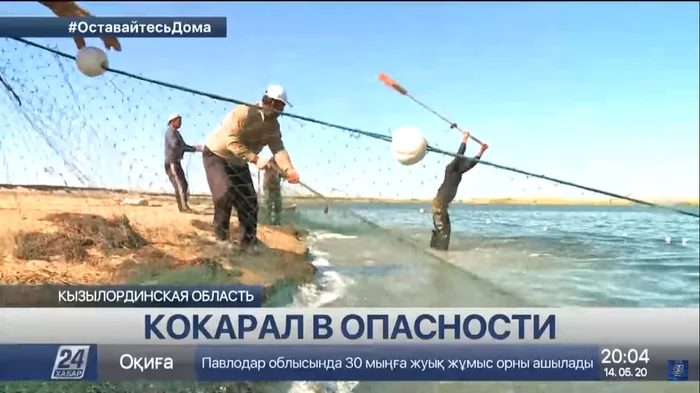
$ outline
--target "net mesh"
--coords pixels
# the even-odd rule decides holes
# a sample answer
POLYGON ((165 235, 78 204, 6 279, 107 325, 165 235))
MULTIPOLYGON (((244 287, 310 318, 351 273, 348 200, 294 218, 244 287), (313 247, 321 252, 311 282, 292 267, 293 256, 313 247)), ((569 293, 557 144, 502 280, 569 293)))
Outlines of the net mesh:
MULTIPOLYGON (((173 190, 163 167, 164 134, 168 114, 178 111, 183 117, 182 135, 189 144, 200 144, 235 105, 112 73, 89 79, 78 72, 73 61, 10 39, 0 40, 0 74, 6 86, 0 88, 0 114, 4 122, 0 136, 0 185, 43 185, 105 188, 169 194, 156 202, 170 205, 169 210, 104 207, 105 203, 92 197, 73 197, 71 203, 38 197, 0 198, 0 217, 6 227, 16 233, 6 239, 0 231, 0 249, 15 250, 15 259, 0 265, 0 283, 62 282, 109 283, 126 278, 135 282, 188 284, 240 282, 256 284, 262 280, 270 284, 288 278, 287 260, 237 259, 233 268, 225 263, 213 264, 206 243, 191 235, 199 228, 211 233, 210 216, 185 222, 175 216, 173 190), (59 249, 63 259, 79 259, 85 257, 77 245, 86 244, 132 252, 118 266, 102 265, 30 264, 25 261, 47 257, 29 246, 37 243, 42 250, 59 249), (64 210, 102 215, 124 214, 121 220, 113 221, 57 214, 64 210), (20 232, 45 229, 48 212, 58 235, 44 238, 32 231, 19 238, 20 232), (155 232, 136 233, 126 217, 146 226, 158 228, 155 232), (135 261, 145 269, 121 268, 129 261, 135 261), (2 214, 12 208, 18 215, 2 214), (185 228, 168 232, 164 227, 185 228), (141 235, 151 244, 143 246, 141 235), (96 234, 87 230, 99 226, 96 234)), ((288 118, 281 118, 282 134, 288 151, 305 184, 329 198, 428 200, 434 196, 451 157, 432 153, 415 166, 402 166, 392 157, 387 143, 332 128, 288 118)), ((494 272, 500 276, 482 276, 515 293, 542 292, 543 303, 553 303, 557 294, 566 292, 556 285, 535 291, 523 282, 542 282, 550 271, 550 281, 569 288, 601 282, 599 272, 586 264, 603 257, 594 252, 599 245, 612 244, 615 249, 640 248, 628 240, 629 227, 610 226, 608 236, 590 238, 587 243, 573 238, 585 236, 570 228, 560 229, 582 267, 583 278, 570 279, 571 274, 545 263, 533 263, 531 259, 550 250, 540 244, 544 231, 555 232, 558 218, 523 214, 496 224, 500 215, 476 212, 470 215, 470 222, 483 236, 467 246, 494 250, 492 258, 466 258, 466 269, 476 271, 479 265, 507 267, 494 272), (541 232, 501 241, 503 227, 531 226, 541 232), (507 266, 525 260, 528 266, 507 266), (513 250, 501 251, 511 243, 513 250)), ((557 195, 561 198, 593 199, 592 193, 480 165, 463 180, 458 199, 489 203, 523 201, 533 204, 549 204, 557 201, 538 196, 557 195), (482 182, 500 187, 487 193, 480 189, 482 182)), ((430 216, 414 214, 416 210, 430 208, 425 201, 410 212, 400 211, 387 222, 368 206, 351 206, 344 218, 357 213, 385 227, 408 223, 429 234, 430 216)), ((191 194, 209 194, 201 154, 186 154, 183 163, 191 194)), ((638 277, 623 268, 605 268, 618 276, 633 277, 618 287, 622 299, 633 281, 641 294, 654 285, 643 280, 652 275, 641 269, 638 277)), ((281 183, 285 206, 313 195, 306 187, 281 183)), ((452 130, 428 132, 428 140, 455 140, 438 147, 455 152, 461 137, 452 130)), ((601 304, 597 294, 576 293, 556 304, 601 304)), ((693 276, 680 272, 695 281, 688 291, 697 294, 697 254, 689 261, 693 276)), ((598 216, 581 214, 578 224, 596 227, 598 216)), ((252 169, 253 182, 262 198, 263 175, 252 169)), ((635 235, 657 241, 658 233, 635 235)), ((688 232, 680 231, 670 235, 682 239, 688 232)), ((377 248, 386 247, 385 238, 377 240, 377 248)), ((335 215, 332 231, 342 225, 335 215)), ((321 228, 328 220, 319 219, 314 223, 321 228)), ((252 102, 260 97, 236 97, 252 102)), ((226 391, 250 391, 246 386, 226 391)), ((209 196, 195 202, 208 203, 209 196)), ((55 384, 43 391, 56 391, 55 384)), ((41 391, 24 387, 16 390, 41 391)), ((404 297, 413 298, 414 289, 404 297)), ((474 154, 474 143, 467 154, 474 154)))
MULTIPOLYGON (((96 78, 87 78, 78 72, 73 61, 10 39, 4 39, 0 48, 2 76, 8 87, 2 90, 0 111, 5 121, 2 143, 0 184, 36 184, 75 187, 94 187, 171 193, 173 189, 163 171, 163 138, 168 114, 177 112, 183 115, 182 135, 189 144, 202 144, 208 135, 235 105, 112 73, 96 78)), ((441 183, 444 167, 452 158, 430 153, 419 165, 403 166, 393 159, 387 143, 343 131, 284 117, 281 121, 284 141, 305 183, 327 197, 348 198, 431 199, 441 183)), ((495 199, 524 198, 536 192, 543 195, 558 186, 545 181, 535 180, 482 166, 468 176, 458 199, 495 199), (504 184, 498 195, 480 193, 477 183, 485 180, 490 184, 504 184)), ((193 194, 205 194, 209 191, 199 155, 186 155, 183 164, 193 194)), ((305 187, 283 183, 284 196, 312 196, 305 187)), ((453 133, 454 146, 441 146, 449 151, 456 150, 460 136, 453 131, 435 131, 444 134, 453 133)), ((262 184, 263 175, 252 169, 256 187, 262 184)), ((587 192, 572 190, 571 195, 587 196, 587 192)))
MULTIPOLYGON (((176 111, 183 116, 182 135, 189 145, 201 144, 235 104, 182 91, 110 72, 96 78, 88 78, 78 72, 74 61, 11 39, 0 41, 0 74, 5 85, 0 94, 0 113, 4 121, 0 149, 0 184, 19 185, 31 184, 76 187, 93 187, 170 194, 165 203, 173 203, 175 192, 163 167, 164 135, 168 115, 176 111)), ((412 166, 403 166, 392 157, 388 143, 337 129, 282 116, 280 121, 285 145, 306 186, 282 183, 282 195, 286 206, 313 195, 306 185, 328 198, 353 198, 371 202, 375 199, 387 200, 422 201, 415 209, 429 210, 429 203, 442 181, 445 166, 453 158, 430 152, 422 162, 412 166)), ((557 203, 545 195, 574 199, 599 199, 593 193, 481 165, 465 178, 456 199, 477 202, 524 202, 534 204, 557 203), (489 183, 488 194, 478 185, 489 183)), ((191 194, 210 194, 201 154, 185 154, 183 165, 191 194)), ((436 129, 425 134, 428 140, 453 141, 437 147, 451 152, 457 149, 461 135, 450 129, 436 129)), ((264 198, 263 175, 252 168, 252 179, 260 198, 264 198)), ((370 209, 354 206, 354 211, 372 219, 370 209)), ((430 222, 429 217, 417 215, 409 220, 430 222)), ((237 97, 253 103, 260 97, 241 97, 237 97)), ((474 154, 475 146, 472 142, 466 155, 474 154)), ((257 201, 263 211, 266 204, 257 201)), ((266 148, 262 155, 271 155, 266 148)))
MULTIPOLYGON (((184 218, 176 214, 174 191, 163 166, 164 136, 168 115, 176 111, 183 116, 182 135, 189 145, 201 144, 235 105, 109 72, 97 78, 87 78, 78 72, 72 60, 5 38, 0 43, 0 74, 6 86, 0 88, 0 114, 4 122, 0 137, 0 193, 3 185, 51 185, 61 187, 92 187, 168 194, 161 199, 148 197, 164 209, 125 207, 90 196, 72 197, 70 201, 31 195, 13 199, 0 196, 0 219, 12 234, 7 237, 0 229, 0 250, 13 250, 14 256, 0 265, 0 283, 110 283, 119 282, 189 284, 244 283, 274 285, 290 278, 289 259, 281 258, 222 260, 210 252, 211 216, 184 218), (74 265, 72 261, 85 259, 98 250, 99 263, 74 265), (115 249, 121 254, 118 265, 114 260, 115 249), (86 243, 94 246, 86 251, 80 247, 86 243), (54 259, 56 251, 65 263, 54 259), (49 226, 54 234, 43 234, 49 226), (36 263, 41 258, 52 263, 36 263)), ((496 213, 476 210, 469 211, 469 236, 453 240, 456 249, 480 250, 478 255, 451 261, 481 278, 535 303, 561 305, 637 305, 627 294, 667 291, 665 284, 647 281, 653 268, 637 267, 637 257, 628 261, 626 251, 666 240, 686 247, 686 229, 667 234, 637 232, 623 222, 608 220, 605 237, 585 232, 599 226, 600 214, 573 213, 575 226, 563 227, 553 212, 496 213), (572 262, 573 273, 559 260, 546 258, 564 253, 572 262), (623 262, 603 266, 591 263, 611 256, 623 262), (598 288, 602 281, 606 291, 569 290, 582 287, 598 288), (565 252, 548 241, 554 239, 568 247, 565 252), (499 266, 491 272, 481 266, 499 266), (609 256, 598 249, 611 248, 609 256), (613 300, 600 298, 603 291, 613 300)), ((321 213, 323 202, 307 217, 316 227, 334 232, 345 224, 356 229, 356 214, 426 246, 430 231, 430 214, 415 214, 420 208, 429 213, 429 200, 435 195, 451 157, 430 152, 418 165, 402 166, 392 157, 388 143, 320 125, 285 117, 280 120, 284 142, 304 183, 328 198, 357 198, 369 203, 332 207, 332 220, 321 213), (423 202, 387 215, 374 208, 373 198, 423 202), (407 226, 420 231, 405 233, 407 226)), ((457 198, 477 202, 549 204, 558 202, 543 196, 550 195, 571 199, 600 199, 592 193, 482 165, 465 177, 457 198), (488 193, 478 185, 489 183, 488 193)), ((210 193, 201 154, 186 154, 183 164, 191 195, 210 193)), ((695 281, 674 291, 697 299, 697 255, 686 256, 691 247, 669 258, 683 262, 676 272, 677 279, 695 281)), ((385 261, 395 259, 405 244, 388 246, 389 238, 376 236, 350 247, 386 249, 385 261)), ((425 134, 429 141, 447 141, 438 147, 456 152, 461 136, 452 130, 437 130, 425 134)), ((314 194, 305 187, 282 182, 282 196, 286 207, 314 194)), ((311 300, 296 299, 298 305, 320 305, 330 292, 322 288, 300 292, 311 300)), ((261 198, 258 203, 265 211, 263 174, 252 168, 252 181, 261 198)), ((295 267, 294 286, 314 275, 295 267)), ((211 197, 191 198, 192 205, 209 205, 211 197)), ((248 387, 232 383, 229 391, 251 391, 248 387)), ((253 103, 260 97, 239 95, 235 96, 253 103)), ((662 225, 667 228, 677 225, 671 218, 662 225)), ((473 296, 454 297, 460 301, 473 301, 473 296)), ((659 306, 676 305, 661 298, 659 306)), ((290 304, 285 298, 270 304, 290 304)), ((466 155, 475 154, 473 143, 466 155)), ((23 386, 21 390, 41 391, 23 386)), ((404 297, 412 298, 413 288, 404 297)))

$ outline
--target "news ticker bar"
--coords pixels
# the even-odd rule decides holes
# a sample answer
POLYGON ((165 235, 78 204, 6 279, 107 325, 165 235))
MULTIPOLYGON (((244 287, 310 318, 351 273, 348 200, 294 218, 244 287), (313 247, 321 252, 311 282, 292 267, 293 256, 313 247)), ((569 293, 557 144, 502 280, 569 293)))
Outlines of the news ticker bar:
POLYGON ((165 285, 149 286, 125 286, 121 285, 107 286, 68 286, 46 285, 0 285, 0 308, 21 307, 32 307, 51 308, 55 307, 74 308, 98 308, 103 307, 146 308, 234 308, 261 307, 263 299, 263 288, 259 286, 172 286, 165 285))
POLYGON ((227 36, 227 19, 223 17, 99 17, 73 18, 40 17, 0 17, 0 36, 7 37, 43 38, 82 36, 80 37, 103 37, 107 36, 120 37, 207 37, 214 38, 227 36))
POLYGON ((465 344, 453 346, 435 345, 266 345, 132 346, 98 345, 19 344, 15 345, 0 345, 0 381, 40 380, 74 380, 115 382, 133 380, 175 381, 281 381, 304 380, 327 381, 349 380, 372 381, 698 381, 699 369, 698 348, 684 347, 614 348, 623 355, 609 359, 606 351, 612 349, 591 345, 473 345, 465 344))

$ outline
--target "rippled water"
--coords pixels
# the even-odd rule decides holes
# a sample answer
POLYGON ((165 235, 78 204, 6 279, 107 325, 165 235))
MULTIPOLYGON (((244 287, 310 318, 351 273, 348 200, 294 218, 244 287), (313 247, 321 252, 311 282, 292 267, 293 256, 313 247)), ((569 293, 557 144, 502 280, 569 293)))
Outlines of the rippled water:
MULTIPOLYGON (((450 210, 454 234, 450 251, 439 255, 455 265, 492 282, 526 300, 546 306, 694 307, 699 306, 700 219, 658 210, 629 207, 484 206, 457 205, 450 210)), ((353 210, 390 230, 412 239, 425 248, 429 241, 431 218, 429 213, 421 214, 420 209, 429 210, 426 205, 356 205, 353 210)))
MULTIPOLYGON (((355 204, 331 207, 329 214, 322 214, 323 206, 301 205, 295 223, 313 231, 308 241, 320 271, 320 284, 302 288, 295 306, 316 307, 498 307, 541 306, 695 307, 700 304, 700 224, 698 219, 664 211, 632 207, 581 207, 456 205, 450 209, 453 232, 451 251, 444 253, 430 251, 428 247, 432 223, 427 204, 355 204), (358 215, 382 227, 364 222, 358 215)), ((329 392, 341 393, 398 392, 404 393, 457 392, 626 392, 697 392, 699 384, 645 383, 440 383, 295 383, 290 393, 329 392)))

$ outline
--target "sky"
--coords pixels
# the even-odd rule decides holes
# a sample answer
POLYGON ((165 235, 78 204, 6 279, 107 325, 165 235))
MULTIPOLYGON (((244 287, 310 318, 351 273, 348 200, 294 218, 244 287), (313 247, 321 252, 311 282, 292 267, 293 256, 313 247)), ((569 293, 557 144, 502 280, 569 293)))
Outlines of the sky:
MULTIPOLYGON (((294 106, 289 112, 381 134, 405 125, 420 127, 431 145, 455 152, 462 136, 428 111, 379 83, 377 74, 384 71, 399 81, 413 95, 490 144, 487 161, 640 198, 698 198, 699 189, 699 14, 697 2, 495 3, 207 3, 82 3, 96 16, 226 16, 228 21, 227 38, 122 38, 122 53, 108 53, 111 67, 155 79, 249 102, 257 101, 269 83, 282 84, 294 106)), ((77 73, 73 61, 56 60, 45 52, 0 38, 0 71, 22 98, 21 108, 9 94, 0 93, 0 113, 6 120, 6 130, 0 130, 0 182, 84 185, 171 191, 163 169, 163 135, 169 113, 183 114, 183 136, 188 143, 200 144, 234 105, 109 74, 90 79, 77 73)), ((353 137, 346 132, 281 117, 284 141, 303 182, 326 195, 416 198, 433 197, 450 158, 431 153, 420 163, 407 168, 393 159, 387 142, 353 137)), ((595 197, 591 194, 481 165, 466 175, 457 199, 488 197, 595 197)), ((36 2, 2 2, 0 14, 7 16, 47 16, 51 13, 36 2)), ((183 161, 193 192, 208 192, 200 157, 193 155, 183 161)), ((76 50, 71 38, 31 39, 75 55, 76 50)), ((474 155, 479 147, 470 142, 466 154, 474 155)), ((88 39, 88 45, 102 46, 98 39, 88 39)))

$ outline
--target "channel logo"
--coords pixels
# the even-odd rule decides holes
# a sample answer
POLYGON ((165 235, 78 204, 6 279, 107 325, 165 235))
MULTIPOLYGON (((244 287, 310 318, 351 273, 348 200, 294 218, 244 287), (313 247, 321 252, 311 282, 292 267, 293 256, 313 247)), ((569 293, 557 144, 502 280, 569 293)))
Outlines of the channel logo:
POLYGON ((90 347, 89 345, 61 345, 58 349, 55 360, 51 377, 52 380, 81 380, 85 375, 90 347))

